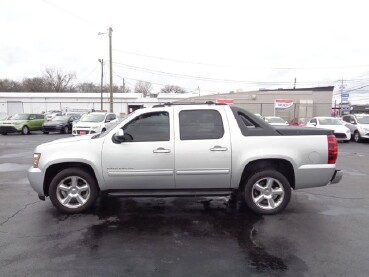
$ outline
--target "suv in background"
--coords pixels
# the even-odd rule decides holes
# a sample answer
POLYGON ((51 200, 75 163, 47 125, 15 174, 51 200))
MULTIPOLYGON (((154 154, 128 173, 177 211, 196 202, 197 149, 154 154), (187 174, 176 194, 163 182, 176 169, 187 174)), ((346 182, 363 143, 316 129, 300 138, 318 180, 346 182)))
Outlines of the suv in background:
POLYGON ((112 125, 117 121, 117 117, 114 113, 98 112, 92 112, 82 116, 78 122, 73 125, 72 134, 75 135, 81 135, 101 133, 105 132, 108 128, 108 127, 112 125))
POLYGON ((355 142, 360 142, 364 139, 369 139, 369 114, 354 114, 352 115, 344 115, 342 119, 345 123, 345 127, 346 125, 350 130, 353 138, 355 142))

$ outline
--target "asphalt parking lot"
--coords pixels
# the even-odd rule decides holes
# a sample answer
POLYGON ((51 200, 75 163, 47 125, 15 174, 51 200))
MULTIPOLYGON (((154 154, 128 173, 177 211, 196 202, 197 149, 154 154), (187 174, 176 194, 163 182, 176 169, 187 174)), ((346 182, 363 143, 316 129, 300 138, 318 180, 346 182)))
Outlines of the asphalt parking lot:
POLYGON ((35 133, 28 136, 16 135, 0 136, 0 276, 55 276, 104 276, 109 275, 132 276, 244 276, 248 274, 272 276, 367 276, 369 269, 369 143, 340 143, 337 167, 344 171, 344 177, 339 184, 319 188, 294 191, 290 204, 283 213, 272 216, 256 216, 240 205, 234 208, 226 206, 224 198, 217 198, 209 203, 189 198, 147 199, 122 199, 102 197, 89 213, 69 216, 61 214, 54 208, 49 200, 40 201, 28 183, 26 171, 31 166, 33 149, 39 144, 68 136, 64 135, 35 133))

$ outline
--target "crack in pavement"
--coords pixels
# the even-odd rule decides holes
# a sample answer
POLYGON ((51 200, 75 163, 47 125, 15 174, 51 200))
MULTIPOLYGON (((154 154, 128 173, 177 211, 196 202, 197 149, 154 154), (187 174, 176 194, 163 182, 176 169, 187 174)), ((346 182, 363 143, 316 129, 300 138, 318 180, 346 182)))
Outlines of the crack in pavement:
POLYGON ((24 210, 29 206, 40 202, 41 201, 37 201, 35 202, 29 203, 25 205, 25 206, 18 210, 10 216, 4 221, 0 223, 0 226, 2 226, 6 223, 11 219, 13 218, 19 213, 24 210))

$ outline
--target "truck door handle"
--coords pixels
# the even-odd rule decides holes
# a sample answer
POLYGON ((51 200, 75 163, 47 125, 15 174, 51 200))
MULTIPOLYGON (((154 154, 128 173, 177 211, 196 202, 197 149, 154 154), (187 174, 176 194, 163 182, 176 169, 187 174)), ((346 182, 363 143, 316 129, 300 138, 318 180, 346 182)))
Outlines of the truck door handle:
POLYGON ((153 149, 153 153, 169 153, 172 151, 169 149, 167 149, 160 147, 158 148, 154 150, 153 149))
POLYGON ((229 149, 226 147, 224 147, 217 145, 212 148, 210 148, 210 151, 226 151, 229 149))

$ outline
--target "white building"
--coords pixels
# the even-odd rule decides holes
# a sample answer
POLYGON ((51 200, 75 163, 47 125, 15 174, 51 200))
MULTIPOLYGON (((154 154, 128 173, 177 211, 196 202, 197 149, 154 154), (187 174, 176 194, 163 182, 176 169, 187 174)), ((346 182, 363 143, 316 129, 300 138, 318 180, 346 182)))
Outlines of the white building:
MULTIPOLYGON (((52 110, 80 109, 101 110, 101 93, 39 93, 35 92, 31 93, 27 92, 0 92, 0 112, 4 112, 11 115, 17 113, 37 113, 46 112, 52 110)), ((151 95, 151 97, 143 97, 142 94, 134 93, 114 93, 113 106, 113 111, 117 114, 127 114, 138 108, 145 107, 150 107, 156 104, 170 102, 194 96, 193 94, 165 94, 151 95)), ((109 110, 110 104, 109 93, 103 93, 103 110, 109 110)))

